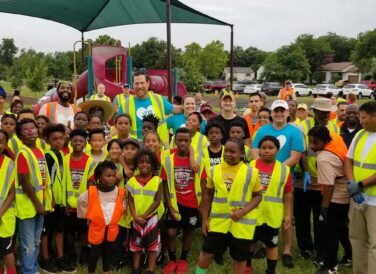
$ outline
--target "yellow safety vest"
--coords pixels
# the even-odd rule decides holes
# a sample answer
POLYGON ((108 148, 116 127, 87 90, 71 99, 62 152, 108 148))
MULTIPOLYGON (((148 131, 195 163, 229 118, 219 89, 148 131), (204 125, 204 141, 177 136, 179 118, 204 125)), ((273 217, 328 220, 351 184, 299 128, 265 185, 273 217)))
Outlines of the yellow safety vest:
POLYGON ((58 160, 57 156, 55 152, 51 150, 49 150, 45 153, 52 157, 54 161, 56 169, 55 174, 54 180, 51 179, 52 191, 55 203, 55 204, 60 205, 65 205, 66 203, 66 180, 67 174, 66 172, 68 168, 66 167, 66 163, 64 160, 64 156, 63 152, 59 151, 60 154, 62 158, 62 162, 63 166, 61 167, 58 160))
POLYGON ((48 151, 50 148, 49 144, 47 144, 45 140, 40 138, 37 138, 36 142, 36 146, 44 152, 48 151))
MULTIPOLYGON (((128 97, 129 95, 129 94, 125 96, 122 92, 121 94, 116 95, 115 99, 116 97, 117 99, 117 107, 118 111, 122 106, 125 106, 125 97, 128 97)), ((124 113, 124 108, 123 111, 124 113)))
POLYGON ((240 167, 233 181, 230 191, 228 191, 223 178, 222 171, 222 164, 210 168, 210 176, 214 185, 215 191, 211 207, 211 212, 209 217, 210 231, 221 233, 226 233, 230 232, 235 238, 252 240, 257 220, 257 211, 253 210, 246 214, 243 218, 236 222, 231 219, 230 215, 233 210, 243 208, 252 198, 252 191, 258 179, 258 170, 243 163, 240 167))
MULTIPOLYGON (((14 136, 10 139, 8 141, 8 146, 14 155, 15 157, 23 146, 24 146, 21 140, 14 134, 14 136)), ((50 147, 43 139, 37 138, 36 143, 36 147, 42 150, 42 152, 46 152, 50 147)))
POLYGON ((99 97, 97 94, 93 94, 95 95, 90 96, 89 100, 99 100, 104 101, 111 102, 111 100, 108 96, 104 95, 103 97, 99 97))
POLYGON ((64 204, 64 206, 68 206, 72 208, 77 208, 77 200, 80 195, 87 190, 88 186, 87 183, 90 177, 93 176, 96 165, 93 163, 93 159, 90 157, 88 157, 85 167, 83 177, 82 175, 82 180, 78 189, 74 189, 73 187, 73 183, 70 172, 70 164, 71 154, 69 154, 64 156, 64 158, 66 170, 65 171, 67 175, 66 185, 65 190, 66 188, 66 204, 64 204))
MULTIPOLYGON (((150 98, 154 113, 159 119, 159 123, 157 131, 160 138, 165 149, 168 149, 169 145, 169 135, 166 120, 166 116, 164 112, 164 105, 163 100, 161 95, 153 93, 154 92, 149 92, 149 98, 150 98)), ((123 98, 124 102, 122 102, 121 107, 124 113, 129 113, 132 118, 132 125, 130 134, 137 136, 137 130, 138 126, 137 124, 135 104, 133 94, 124 98, 124 95, 123 98)))
POLYGON ((248 146, 244 145, 245 154, 244 159, 245 162, 247 163, 251 162, 252 158, 252 151, 248 146))
MULTIPOLYGON (((203 151, 207 148, 209 144, 206 136, 200 133, 201 132, 196 132, 194 136, 191 139, 191 145, 195 153, 200 154, 202 154, 202 150, 203 151)), ((173 136, 171 140, 170 147, 171 147, 175 148, 176 146, 174 142, 175 142, 175 136, 173 136)))
MULTIPOLYGON (((16 164, 18 161, 18 157, 22 154, 26 160, 28 166, 29 172, 29 181, 32 186, 39 201, 44 207, 46 211, 52 211, 52 193, 49 174, 47 165, 45 162, 45 184, 43 187, 43 181, 41 172, 39 166, 38 161, 31 149, 24 145, 20 150, 16 157, 16 164)), ((16 174, 16 213, 18 218, 21 219, 33 218, 36 214, 35 206, 27 195, 23 190, 20 181, 19 183, 18 171, 16 174)))
MULTIPOLYGON (((375 159, 376 151, 376 143, 369 147, 365 148, 365 142, 369 134, 369 132, 363 129, 356 134, 354 138, 354 144, 353 167, 353 171, 354 177, 356 181, 361 181, 371 176, 375 175, 376 171, 376 157, 375 159), (362 151, 364 150, 368 151, 368 153, 364 160, 362 160, 362 151)), ((367 195, 376 197, 376 185, 375 185, 365 188, 365 192, 367 195)))
MULTIPOLYGON (((257 209, 257 225, 261 225, 265 223, 269 226, 275 228, 281 227, 284 215, 284 206, 283 202, 284 192, 284 188, 287 182, 290 172, 290 168, 278 161, 276 161, 271 177, 270 182, 266 191, 262 196, 262 200, 257 209)), ((255 169, 256 161, 253 161, 249 164, 255 169)))
MULTIPOLYGON (((15 173, 14 162, 9 158, 6 155, 1 166, 0 181, 0 208, 2 207, 5 201, 8 196, 10 189, 11 188, 15 178, 15 173)), ((5 238, 13 236, 15 231, 16 215, 14 205, 14 201, 12 204, 3 215, 0 220, 0 237, 5 238)))
MULTIPOLYGON (((177 198, 176 197, 175 183, 174 178, 175 180, 174 163, 174 157, 175 153, 174 153, 164 159, 166 160, 162 162, 162 166, 163 166, 167 176, 167 181, 169 192, 171 203, 174 210, 178 212, 177 198)), ((199 206, 201 202, 202 193, 201 195, 201 179, 202 173, 205 169, 204 162, 201 155, 198 155, 197 160, 197 161, 200 165, 199 172, 195 173, 194 182, 195 192, 198 203, 199 206)))
MULTIPOLYGON (((306 150, 307 152, 307 158, 306 156, 307 161, 308 171, 311 176, 316 177, 317 177, 317 170, 316 163, 317 153, 314 152, 310 149, 309 144, 308 131, 312 128, 314 127, 315 123, 313 118, 309 118, 301 122, 301 125, 303 129, 304 133, 306 150)), ((332 132, 337 134, 341 133, 339 128, 333 121, 329 121, 326 127, 328 128, 329 132, 332 132)))

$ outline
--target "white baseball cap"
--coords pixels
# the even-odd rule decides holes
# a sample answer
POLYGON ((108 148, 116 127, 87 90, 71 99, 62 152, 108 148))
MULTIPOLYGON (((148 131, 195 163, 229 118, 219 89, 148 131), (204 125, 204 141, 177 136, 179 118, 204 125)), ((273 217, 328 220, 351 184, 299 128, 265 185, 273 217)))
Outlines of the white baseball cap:
POLYGON ((289 108, 287 102, 283 100, 276 100, 272 103, 271 108, 272 111, 279 107, 284 108, 286 110, 290 109, 289 108))

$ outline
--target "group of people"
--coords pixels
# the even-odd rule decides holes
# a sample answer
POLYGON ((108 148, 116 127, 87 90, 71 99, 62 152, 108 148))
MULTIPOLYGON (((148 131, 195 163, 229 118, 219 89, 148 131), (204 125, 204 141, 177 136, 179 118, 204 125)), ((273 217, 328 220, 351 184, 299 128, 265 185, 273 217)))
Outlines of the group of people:
MULTIPOLYGON (((133 77, 133 90, 126 84, 113 103, 105 94, 105 87, 99 84, 95 95, 78 107, 71 104, 72 84, 60 81, 57 87, 58 100, 42 106, 37 116, 29 109, 4 111, 5 90, 0 88, 0 254, 4 259, 6 274, 16 273, 15 253, 19 256, 21 273, 38 273, 39 269, 49 273, 74 273, 78 264, 87 266, 88 273, 95 273, 98 260, 102 258, 102 271, 107 274, 112 268, 121 269, 132 256, 132 273, 140 273, 144 265, 148 273, 154 273, 157 264, 163 265, 163 273, 187 273, 191 245, 197 228, 202 227, 203 240, 195 271, 199 274, 206 273, 211 263, 223 264, 223 255, 228 248, 235 273, 252 273, 252 259, 263 252, 266 259, 266 273, 275 273, 279 254, 284 267, 293 268, 292 246, 295 233, 300 258, 313 261, 318 267, 317 273, 336 273, 340 264, 353 267, 353 273, 372 273, 376 262, 375 228, 374 223, 376 207, 376 101, 369 101, 360 106, 350 102, 317 97, 309 108, 290 97, 269 102, 259 93, 249 94, 248 108, 241 117, 236 112, 236 98, 230 90, 220 95, 220 113, 215 113, 200 93, 174 99, 174 104, 149 90, 150 80, 147 74, 137 73, 133 77), (177 252, 176 236, 182 234, 181 252, 177 252), (338 261, 339 242, 344 247, 344 257, 338 261), (278 239, 282 233, 282 246, 278 239)), ((20 97, 10 104, 22 102, 20 97)))

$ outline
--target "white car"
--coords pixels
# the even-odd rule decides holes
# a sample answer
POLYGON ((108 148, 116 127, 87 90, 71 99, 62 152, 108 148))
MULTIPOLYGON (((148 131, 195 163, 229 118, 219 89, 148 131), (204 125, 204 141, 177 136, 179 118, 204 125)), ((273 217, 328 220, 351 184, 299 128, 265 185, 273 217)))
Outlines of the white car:
POLYGON ((245 87, 243 93, 248 94, 256 93, 260 92, 262 85, 260 84, 251 84, 253 85, 249 85, 245 87))
POLYGON ((351 93, 355 94, 358 98, 367 97, 371 98, 373 95, 373 90, 369 89, 370 88, 366 85, 362 84, 348 84, 343 87, 343 91, 344 95, 351 93))
POLYGON ((333 84, 317 84, 313 90, 312 89, 312 94, 315 95, 319 95, 323 96, 330 92, 333 93, 334 96, 337 96, 340 91, 342 90, 338 88, 338 87, 333 84))
POLYGON ((298 83, 294 83, 293 85, 292 83, 292 88, 293 88, 297 97, 300 96, 312 96, 312 89, 305 85, 306 84, 298 83))

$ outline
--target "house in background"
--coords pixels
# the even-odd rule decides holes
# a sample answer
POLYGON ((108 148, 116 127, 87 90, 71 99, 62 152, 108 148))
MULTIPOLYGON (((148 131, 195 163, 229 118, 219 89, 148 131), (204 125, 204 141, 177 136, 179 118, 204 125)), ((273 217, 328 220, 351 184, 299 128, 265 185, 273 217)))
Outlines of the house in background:
MULTIPOLYGON (((233 70, 233 76, 237 81, 244 80, 254 80, 255 76, 255 74, 253 70, 249 67, 234 67, 233 70)), ((230 80, 230 67, 225 67, 224 72, 226 82, 230 80)))
POLYGON ((324 74, 325 75, 323 83, 333 83, 339 80, 347 80, 351 82, 352 83, 356 83, 360 82, 361 78, 361 73, 359 73, 358 69, 355 65, 350 62, 341 62, 339 63, 330 63, 326 64, 321 67, 321 70, 324 74))

